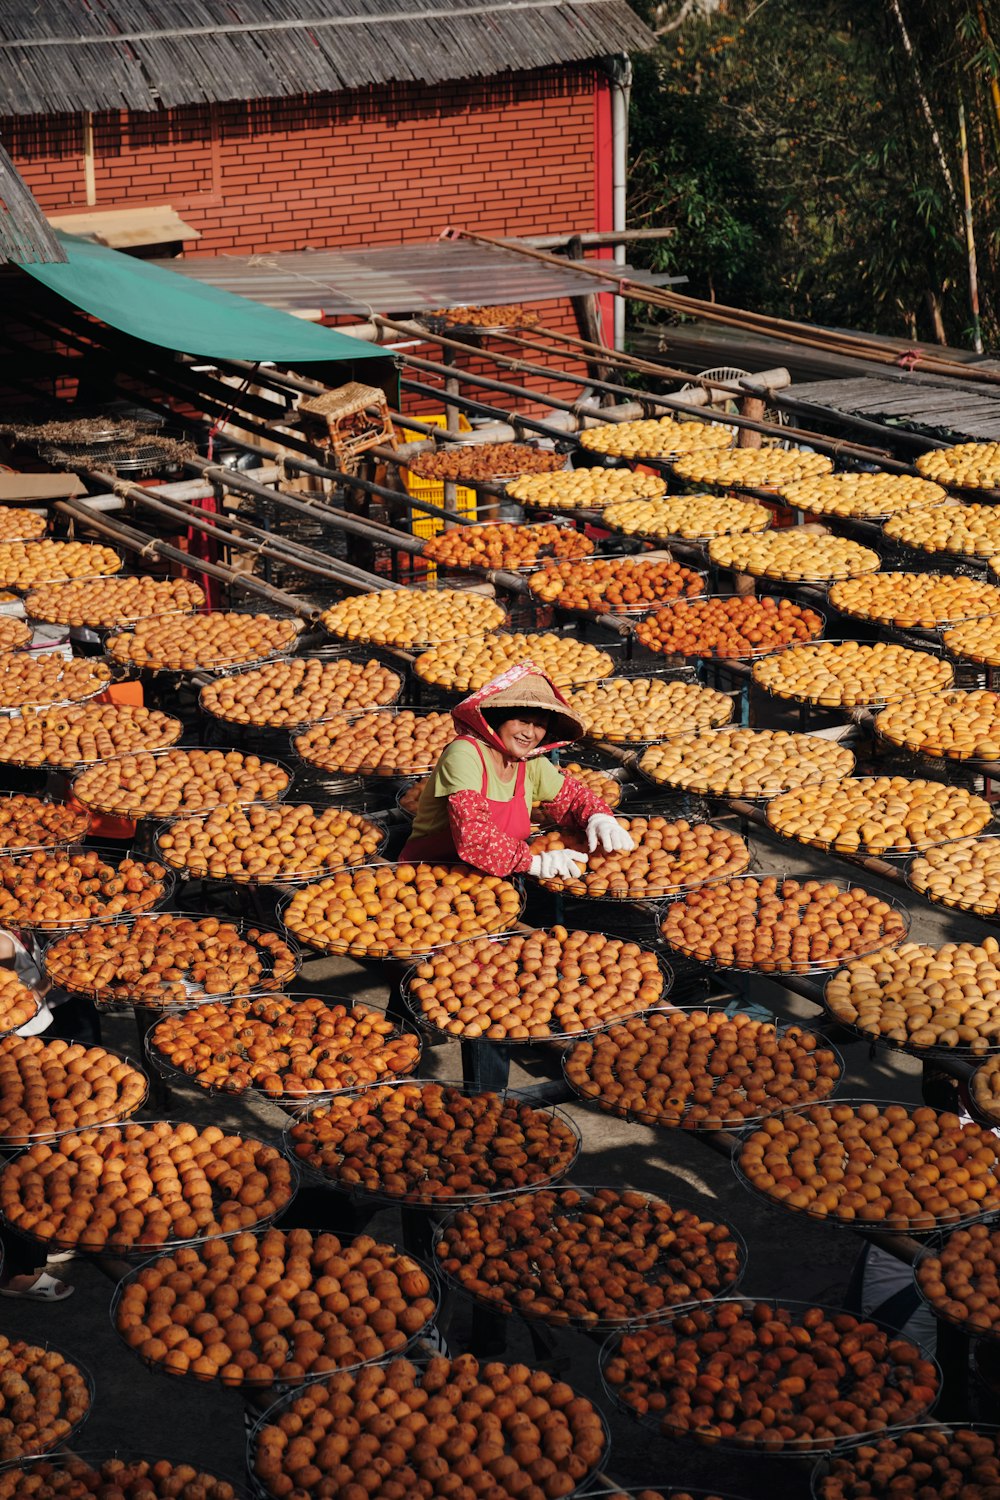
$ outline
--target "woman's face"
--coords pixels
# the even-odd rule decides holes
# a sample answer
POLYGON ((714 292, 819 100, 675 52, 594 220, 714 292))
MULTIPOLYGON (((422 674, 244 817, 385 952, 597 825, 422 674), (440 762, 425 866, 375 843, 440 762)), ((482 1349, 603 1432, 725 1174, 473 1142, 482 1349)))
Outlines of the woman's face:
POLYGON ((496 731, 507 755, 515 759, 523 759, 531 755, 544 740, 548 727, 549 717, 548 713, 518 710, 516 716, 504 720, 496 731))

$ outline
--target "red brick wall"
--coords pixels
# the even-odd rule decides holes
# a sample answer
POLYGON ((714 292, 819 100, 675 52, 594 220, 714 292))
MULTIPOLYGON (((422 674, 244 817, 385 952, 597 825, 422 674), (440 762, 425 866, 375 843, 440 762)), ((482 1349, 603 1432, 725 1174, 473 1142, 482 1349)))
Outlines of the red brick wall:
MULTIPOLYGON (((195 256, 391 244, 434 239, 448 223, 498 234, 535 234, 566 228, 606 227, 602 171, 596 169, 606 84, 589 68, 576 66, 426 88, 403 86, 293 100, 261 100, 151 114, 102 114, 94 117, 96 209, 169 202, 203 237, 184 252, 195 256)), ((82 124, 75 116, 2 121, 0 136, 45 212, 86 210, 82 124)), ((568 303, 547 307, 565 331, 576 331, 568 303)), ((560 393, 572 400, 579 388, 561 385, 560 393)))

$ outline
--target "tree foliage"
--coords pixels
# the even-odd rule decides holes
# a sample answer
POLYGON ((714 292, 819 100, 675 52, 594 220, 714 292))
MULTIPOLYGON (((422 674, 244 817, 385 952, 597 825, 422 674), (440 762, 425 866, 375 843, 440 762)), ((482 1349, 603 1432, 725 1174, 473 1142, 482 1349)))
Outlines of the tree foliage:
POLYGON ((661 3, 633 0, 636 9, 661 33, 656 51, 634 59, 631 131, 630 217, 634 226, 671 224, 677 233, 646 257, 659 268, 687 273, 692 292, 791 317, 961 344, 969 342, 971 319, 958 126, 960 104, 965 108, 984 332, 995 343, 1000 333, 1000 207, 994 185, 1000 163, 1000 0, 731 0, 661 3))

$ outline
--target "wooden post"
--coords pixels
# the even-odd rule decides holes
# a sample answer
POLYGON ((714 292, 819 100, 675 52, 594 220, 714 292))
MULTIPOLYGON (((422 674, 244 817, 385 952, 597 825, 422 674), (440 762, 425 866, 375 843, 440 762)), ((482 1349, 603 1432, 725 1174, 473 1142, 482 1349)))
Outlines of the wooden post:
MULTIPOLYGON (((603 346, 604 340, 596 294, 575 295, 571 299, 580 337, 590 343, 603 346)), ((592 378, 607 381, 614 373, 613 367, 593 358, 585 356, 586 367, 592 378)), ((582 261, 584 257, 581 236, 572 236, 567 244, 566 255, 569 260, 582 261)), ((610 404, 610 396, 603 396, 602 404, 610 404)))

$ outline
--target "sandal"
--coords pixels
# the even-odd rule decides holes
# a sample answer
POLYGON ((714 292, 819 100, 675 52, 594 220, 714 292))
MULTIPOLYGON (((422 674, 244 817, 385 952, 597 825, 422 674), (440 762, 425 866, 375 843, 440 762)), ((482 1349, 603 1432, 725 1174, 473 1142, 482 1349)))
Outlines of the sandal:
POLYGON ((43 1270, 34 1279, 30 1286, 23 1289, 17 1289, 11 1286, 0 1288, 0 1296, 47 1302, 58 1302, 64 1300, 73 1294, 74 1288, 52 1277, 47 1271, 43 1270))

